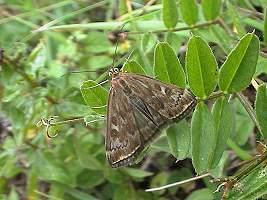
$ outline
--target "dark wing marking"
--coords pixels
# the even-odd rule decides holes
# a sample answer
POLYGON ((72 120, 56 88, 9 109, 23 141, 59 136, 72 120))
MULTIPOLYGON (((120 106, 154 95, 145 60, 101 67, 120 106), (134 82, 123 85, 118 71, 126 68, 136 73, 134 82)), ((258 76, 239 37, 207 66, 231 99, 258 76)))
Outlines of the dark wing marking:
POLYGON ((145 104, 150 106, 153 109, 169 120, 169 123, 183 119, 188 113, 192 111, 196 104, 196 99, 188 90, 179 88, 174 85, 164 83, 146 76, 141 75, 131 74, 124 73, 123 75, 127 82, 128 86, 132 91, 132 93, 139 97, 145 104))
POLYGON ((143 145, 141 140, 140 135, 136 126, 134 114, 132 106, 130 104, 129 100, 121 88, 116 88, 116 90, 111 88, 109 96, 108 108, 107 121, 106 144, 106 152, 107 158, 109 162, 112 167, 117 167, 132 164, 134 160, 137 153, 141 151, 143 145))

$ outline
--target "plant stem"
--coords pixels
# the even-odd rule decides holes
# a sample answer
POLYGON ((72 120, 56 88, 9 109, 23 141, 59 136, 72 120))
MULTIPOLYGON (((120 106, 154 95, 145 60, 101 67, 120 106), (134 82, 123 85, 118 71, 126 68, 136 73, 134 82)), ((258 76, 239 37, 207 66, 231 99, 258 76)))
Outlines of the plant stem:
POLYGON ((148 189, 144 190, 147 192, 151 192, 161 190, 172 187, 183 184, 197 180, 201 179, 205 177, 211 176, 211 174, 209 173, 207 173, 205 174, 191 178, 181 181, 173 183, 163 186, 155 188, 148 189))
POLYGON ((52 122, 50 124, 51 126, 58 125, 66 124, 73 123, 80 121, 83 121, 84 119, 84 117, 80 117, 78 118, 70 119, 62 121, 52 122))
MULTIPOLYGON (((83 24, 79 24, 61 25, 48 27, 45 29, 39 30, 37 31, 46 31, 50 30, 57 31, 63 31, 82 30, 93 30, 112 31, 117 30, 127 22, 129 22, 130 21, 121 22, 113 21, 111 22, 99 22, 83 24)), ((190 30, 205 27, 215 24, 219 24, 220 23, 218 19, 216 20, 191 26, 187 26, 178 28, 170 29, 165 29, 150 31, 129 31, 129 27, 127 24, 125 27, 125 31, 121 31, 123 32, 127 32, 129 34, 143 34, 148 32, 150 33, 154 33, 173 32, 177 32, 179 31, 190 30)), ((146 25, 149 23, 147 20, 146 25)), ((142 23, 143 25, 144 27, 144 23, 142 23)))
POLYGON ((37 32, 45 30, 52 26, 61 22, 64 20, 69 19, 75 17, 75 16, 88 11, 95 8, 103 6, 108 2, 105 0, 106 1, 102 1, 86 7, 72 12, 55 19, 51 21, 44 25, 43 25, 33 32, 37 32))
POLYGON ((261 134, 261 129, 256 117, 256 115, 253 108, 252 107, 250 103, 242 93, 236 93, 236 95, 241 103, 248 113, 251 118, 255 124, 257 128, 260 132, 261 134))
POLYGON ((238 146, 233 140, 229 138, 227 141, 227 145, 234 151, 239 158, 243 160, 247 160, 252 158, 252 156, 238 146))
MULTIPOLYGON (((178 28, 170 29, 166 29, 151 31, 148 33, 155 33, 172 32, 176 32, 180 31, 189 30, 200 28, 208 26, 215 24, 219 24, 220 23, 219 20, 216 20, 212 21, 204 23, 198 24, 191 26, 187 26, 178 28)), ((140 31, 131 31, 133 32, 128 32, 128 34, 143 34, 146 32, 140 31)))
POLYGON ((204 100, 211 100, 225 95, 226 94, 220 91, 216 91, 218 92, 214 92, 207 98, 204 100))

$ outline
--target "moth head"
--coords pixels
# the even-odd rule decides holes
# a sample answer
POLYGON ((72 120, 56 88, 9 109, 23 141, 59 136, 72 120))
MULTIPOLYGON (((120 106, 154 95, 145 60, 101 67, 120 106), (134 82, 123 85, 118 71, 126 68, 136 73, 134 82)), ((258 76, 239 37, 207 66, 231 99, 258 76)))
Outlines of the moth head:
POLYGON ((109 76, 114 77, 118 75, 120 71, 119 70, 118 68, 111 68, 109 72, 109 76))

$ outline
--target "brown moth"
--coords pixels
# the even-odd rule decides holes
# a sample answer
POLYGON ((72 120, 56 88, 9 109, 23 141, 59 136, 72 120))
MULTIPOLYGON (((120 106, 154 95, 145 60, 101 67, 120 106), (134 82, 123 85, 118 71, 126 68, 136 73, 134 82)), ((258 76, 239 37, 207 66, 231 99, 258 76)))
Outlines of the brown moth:
POLYGON ((108 100, 107 124, 106 143, 106 155, 109 162, 112 167, 117 167, 130 165, 134 164, 138 156, 159 134, 161 129, 172 123, 177 122, 186 117, 196 105, 196 99, 188 90, 179 88, 176 86, 171 84, 167 84, 147 76, 130 73, 122 72, 115 68, 111 68, 109 75, 112 77, 108 100))

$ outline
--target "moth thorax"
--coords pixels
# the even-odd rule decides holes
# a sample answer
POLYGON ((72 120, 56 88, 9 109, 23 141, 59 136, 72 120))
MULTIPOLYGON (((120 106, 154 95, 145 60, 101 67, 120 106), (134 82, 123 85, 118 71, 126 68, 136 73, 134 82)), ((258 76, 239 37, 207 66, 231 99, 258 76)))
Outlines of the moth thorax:
POLYGON ((117 68, 111 68, 109 72, 109 76, 114 77, 118 75, 119 73, 119 69, 117 68))

